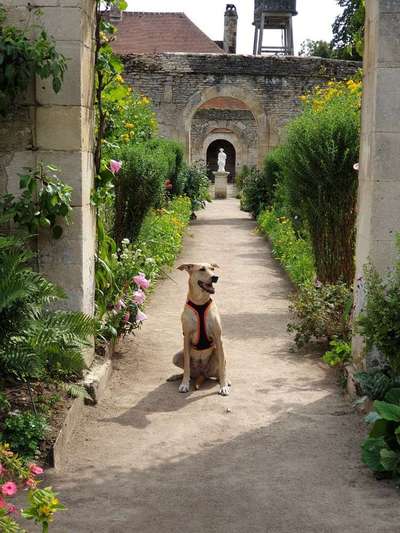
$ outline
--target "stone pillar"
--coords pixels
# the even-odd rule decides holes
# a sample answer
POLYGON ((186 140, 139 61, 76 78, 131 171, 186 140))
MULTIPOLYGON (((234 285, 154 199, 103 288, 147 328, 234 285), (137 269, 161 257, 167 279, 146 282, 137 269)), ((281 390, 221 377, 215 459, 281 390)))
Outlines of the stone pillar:
POLYGON ((67 306, 72 309, 78 309, 90 314, 94 307, 94 263, 96 230, 95 225, 95 214, 90 204, 90 199, 94 175, 93 157, 94 143, 94 112, 93 107, 94 65, 95 0, 38 0, 43 3, 43 21, 48 31, 56 39, 57 49, 70 59, 61 91, 56 95, 52 90, 50 81, 36 80, 36 98, 38 105, 36 112, 36 128, 37 158, 51 163, 60 168, 62 179, 73 187, 73 217, 70 225, 66 227, 63 237, 57 241, 47 238, 44 234, 40 241, 40 268, 51 280, 64 287, 68 295, 67 306))
MULTIPOLYGON (((355 296, 356 314, 362 308, 364 298, 362 282, 358 281, 363 275, 363 267, 370 260, 381 274, 394 265, 397 254, 395 244, 396 233, 400 231, 400 57, 399 39, 400 3, 396 0, 367 0, 366 27, 366 45, 364 55, 364 86, 359 183, 356 259, 356 279, 355 296)), ((360 338, 355 338, 353 345, 353 350, 356 361, 360 359, 363 347, 360 338)))
POLYGON ((237 32, 238 16, 237 11, 235 5, 231 4, 227 4, 226 9, 224 20, 224 38, 223 42, 224 46, 224 52, 231 54, 236 54, 237 44, 237 32))
POLYGON ((92 314, 94 310, 94 261, 96 236, 95 213, 90 204, 90 196, 94 181, 93 149, 94 145, 94 111, 93 107, 94 65, 95 0, 39 0, 32 5, 26 0, 6 0, 5 5, 8 11, 8 23, 29 27, 36 22, 42 24, 55 39, 57 49, 67 57, 67 69, 61 91, 57 95, 53 92, 50 80, 37 79, 18 110, 12 114, 11 121, 0 123, 1 131, 5 125, 9 130, 0 143, 0 183, 6 177, 6 190, 15 194, 18 190, 18 175, 25 166, 34 166, 40 161, 57 166, 60 170, 59 177, 73 187, 73 215, 70 225, 66 226, 62 238, 56 241, 43 231, 39 237, 39 270, 64 289, 68 297, 63 307, 92 314), (35 20, 35 10, 40 8, 41 16, 35 20))

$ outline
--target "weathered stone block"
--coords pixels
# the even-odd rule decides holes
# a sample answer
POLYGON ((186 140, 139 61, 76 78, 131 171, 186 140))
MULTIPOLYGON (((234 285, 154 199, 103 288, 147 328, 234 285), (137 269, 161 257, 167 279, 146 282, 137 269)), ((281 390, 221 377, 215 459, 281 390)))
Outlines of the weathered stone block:
POLYGON ((368 179, 393 180, 400 180, 400 168, 397 159, 397 154, 400 153, 400 132, 396 133, 381 133, 379 132, 374 134, 374 157, 370 160, 369 174, 365 177, 368 179))
POLYGON ((382 13, 379 19, 379 35, 381 36, 379 40, 378 47, 379 52, 378 59, 379 63, 386 64, 389 66, 400 66, 400 58, 399 54, 400 44, 400 35, 398 30, 400 26, 400 13, 382 13), (392 36, 388 40, 388 35, 392 36))
POLYGON ((47 7, 43 12, 42 21, 44 25, 57 42, 66 41, 82 41, 82 32, 84 24, 88 24, 83 19, 87 18, 87 16, 82 17, 82 13, 81 10, 73 7, 60 7, 47 7))
POLYGON ((71 224, 65 227, 63 236, 58 240, 51 239, 46 231, 42 232, 39 239, 40 257, 40 270, 59 286, 63 287, 68 297, 63 306, 68 309, 79 309, 91 315, 94 311, 94 288, 95 224, 94 210, 88 206, 74 208, 71 224))
POLYGON ((375 118, 376 122, 375 127, 377 131, 386 132, 399 132, 400 102, 400 68, 379 68, 377 71, 377 78, 376 82, 379 89, 376 94, 376 101, 375 118))
MULTIPOLYGON (((40 150, 60 150, 64 151, 69 150, 76 151, 80 151, 82 144, 82 128, 83 112, 81 107, 77 106, 52 106, 39 107, 37 110, 37 145, 40 150)), ((87 137, 90 132, 85 132, 87 137)))
POLYGON ((39 78, 36 79, 36 90, 37 100, 40 105, 66 105, 77 106, 81 105, 81 74, 82 44, 78 41, 69 42, 67 41, 62 41, 57 44, 57 50, 67 58, 67 69, 65 73, 61 90, 57 94, 53 91, 51 79, 42 80, 39 78))

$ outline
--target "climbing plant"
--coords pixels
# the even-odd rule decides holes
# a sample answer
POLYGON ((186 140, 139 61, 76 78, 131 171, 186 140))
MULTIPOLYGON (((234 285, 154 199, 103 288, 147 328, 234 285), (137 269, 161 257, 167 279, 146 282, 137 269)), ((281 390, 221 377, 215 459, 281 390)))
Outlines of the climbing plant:
POLYGON ((55 173, 57 169, 52 166, 40 163, 34 168, 26 168, 24 173, 19 175, 22 194, 17 198, 9 193, 0 197, 0 214, 11 215, 17 227, 27 230, 31 235, 36 234, 40 228, 49 228, 54 238, 60 238, 63 231, 60 221, 68 222, 70 214, 72 210, 71 203, 72 188, 60 180, 55 173))
MULTIPOLYGON (((43 79, 51 78, 53 89, 56 93, 60 91, 66 66, 66 57, 57 51, 54 40, 40 24, 33 25, 28 22, 23 30, 11 25, 6 25, 7 13, 5 7, 0 3, 0 115, 4 116, 8 114, 18 96, 28 88, 35 75, 43 79), (37 37, 31 37, 32 29, 36 30, 37 37)), ((30 12, 37 18, 40 14, 39 9, 30 12)))

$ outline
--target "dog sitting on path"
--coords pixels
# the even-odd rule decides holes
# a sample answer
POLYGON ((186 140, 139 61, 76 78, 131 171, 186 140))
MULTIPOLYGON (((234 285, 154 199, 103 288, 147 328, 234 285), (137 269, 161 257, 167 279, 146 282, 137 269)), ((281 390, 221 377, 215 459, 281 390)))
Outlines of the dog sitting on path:
POLYGON ((179 392, 185 393, 189 391, 191 378, 196 379, 195 389, 199 389, 201 384, 208 378, 218 378, 220 386, 220 395, 228 396, 230 384, 227 379, 226 372, 226 363, 222 340, 222 332, 220 316, 215 302, 211 299, 210 295, 216 293, 213 284, 217 282, 218 278, 215 274, 215 269, 219 268, 217 264, 199 263, 197 264, 184 264, 177 268, 182 271, 187 271, 189 275, 189 290, 186 304, 181 317, 184 339, 184 349, 178 352, 173 359, 173 363, 184 370, 184 375, 174 376, 167 381, 172 381, 182 378, 182 382, 179 387, 179 392))

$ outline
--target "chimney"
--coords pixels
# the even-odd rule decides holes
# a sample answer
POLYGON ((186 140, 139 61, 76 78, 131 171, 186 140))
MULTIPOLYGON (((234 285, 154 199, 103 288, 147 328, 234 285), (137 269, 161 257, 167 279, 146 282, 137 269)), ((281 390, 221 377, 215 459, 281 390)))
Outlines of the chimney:
POLYGON ((121 22, 122 20, 122 11, 115 5, 111 5, 110 13, 109 18, 110 22, 114 23, 121 22))
POLYGON ((237 36, 237 29, 238 17, 237 10, 234 4, 227 4, 225 13, 224 22, 224 52, 231 54, 236 54, 237 36))

